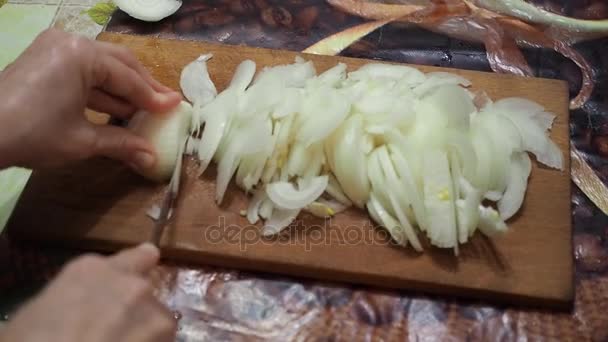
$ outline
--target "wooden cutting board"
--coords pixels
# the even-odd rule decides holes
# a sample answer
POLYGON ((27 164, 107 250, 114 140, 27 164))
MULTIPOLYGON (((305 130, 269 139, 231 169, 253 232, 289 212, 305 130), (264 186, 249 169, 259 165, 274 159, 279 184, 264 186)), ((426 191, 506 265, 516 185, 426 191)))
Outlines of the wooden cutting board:
MULTIPOLYGON (((294 226, 279 238, 265 240, 259 236, 259 227, 251 227, 239 212, 246 208, 246 198, 235 186, 230 188, 221 208, 214 203, 215 166, 200 180, 194 179, 192 163, 188 162, 183 190, 174 218, 162 241, 163 256, 177 260, 337 281, 341 281, 422 292, 524 304, 568 308, 573 300, 573 271, 571 233, 569 159, 568 98, 566 82, 479 72, 418 66, 424 72, 442 70, 463 75, 472 81, 475 89, 483 89, 494 99, 521 95, 537 102, 558 115, 551 137, 558 143, 567 161, 565 173, 534 166, 524 206, 519 215, 509 223, 511 230, 504 236, 492 241, 477 234, 472 241, 461 249, 461 256, 455 257, 451 250, 439 250, 428 246, 423 254, 389 245, 384 230, 374 227, 365 213, 353 209, 328 221, 302 216, 294 226)), ((14 237, 80 247, 100 251, 111 251, 147 240, 152 232, 152 223, 144 211, 158 200, 163 186, 148 183, 114 161, 94 160, 61 169, 34 173, 12 218, 9 230, 14 237)), ((211 52, 215 56, 208 64, 211 76, 220 91, 224 89, 238 64, 244 59, 252 59, 260 67, 293 62, 297 53, 254 48, 103 33, 98 39, 128 46, 158 80, 178 90, 181 69, 201 54, 211 52)), ((341 57, 303 55, 314 62, 318 73, 342 61, 352 69, 370 61, 341 57)))

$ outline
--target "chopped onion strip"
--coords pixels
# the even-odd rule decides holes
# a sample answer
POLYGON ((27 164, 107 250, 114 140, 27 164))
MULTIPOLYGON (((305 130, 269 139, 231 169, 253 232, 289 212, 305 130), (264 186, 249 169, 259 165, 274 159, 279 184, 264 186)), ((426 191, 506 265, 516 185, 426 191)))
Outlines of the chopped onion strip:
POLYGON ((203 106, 211 101, 217 94, 217 90, 208 73, 206 62, 212 58, 212 54, 206 54, 201 56, 187 65, 182 71, 180 78, 180 87, 185 97, 193 104, 197 103, 199 106, 203 106))
POLYGON ((256 224, 259 219, 259 211, 263 201, 267 199, 267 197, 264 189, 257 189, 249 205, 247 212, 247 219, 250 224, 256 224))
POLYGON ((295 209, 302 208, 315 201, 325 191, 328 181, 328 176, 320 176, 309 181, 305 188, 300 189, 296 189, 293 184, 285 182, 278 182, 269 184, 266 188, 266 192, 269 197, 277 208, 284 209, 295 209))
POLYGON ((265 223, 262 233, 263 236, 271 236, 280 233, 284 229, 288 227, 296 218, 300 212, 300 209, 275 209, 272 214, 265 223))

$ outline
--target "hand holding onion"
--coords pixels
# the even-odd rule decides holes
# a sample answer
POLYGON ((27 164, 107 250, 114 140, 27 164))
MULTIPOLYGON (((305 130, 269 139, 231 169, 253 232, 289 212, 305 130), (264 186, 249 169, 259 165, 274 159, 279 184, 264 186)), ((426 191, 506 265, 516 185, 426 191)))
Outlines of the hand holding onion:
MULTIPOLYGON (((130 119, 138 108, 153 113, 170 113, 180 103, 181 95, 155 81, 138 61, 126 48, 101 42, 97 42, 56 30, 47 30, 37 37, 30 47, 0 74, 0 130, 0 169, 12 166, 35 168, 55 167, 71 162, 97 156, 108 157, 125 163, 141 174, 156 166, 158 157, 155 146, 146 139, 128 129, 106 125, 94 125, 86 119, 84 112, 86 108, 109 114, 115 118, 130 119)), ((163 118, 163 114, 153 114, 163 118)))

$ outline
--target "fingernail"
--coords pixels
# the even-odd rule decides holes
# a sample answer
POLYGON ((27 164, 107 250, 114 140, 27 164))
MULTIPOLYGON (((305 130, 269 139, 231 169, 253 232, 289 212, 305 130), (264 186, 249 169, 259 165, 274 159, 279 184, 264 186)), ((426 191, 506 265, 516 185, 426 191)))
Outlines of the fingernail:
POLYGON ((135 166, 140 169, 146 169, 152 167, 155 161, 154 156, 147 152, 137 152, 135 155, 135 166))
POLYGON ((176 92, 172 91, 171 92, 163 93, 157 93, 157 98, 160 103, 164 103, 176 101, 177 96, 176 95, 176 94, 182 96, 176 92))

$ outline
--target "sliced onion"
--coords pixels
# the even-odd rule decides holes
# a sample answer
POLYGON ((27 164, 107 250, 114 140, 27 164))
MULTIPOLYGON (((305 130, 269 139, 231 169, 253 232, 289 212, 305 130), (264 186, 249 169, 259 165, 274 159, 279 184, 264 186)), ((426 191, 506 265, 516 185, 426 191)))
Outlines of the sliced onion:
POLYGON ((352 206, 352 203, 345 194, 340 185, 333 174, 330 174, 329 177, 328 185, 326 189, 327 193, 340 203, 346 206, 352 206))
POLYGON ((465 129, 469 127, 469 115, 477 110, 471 97, 468 97, 466 92, 462 87, 452 84, 448 84, 439 87, 429 92, 429 94, 421 100, 427 105, 428 105, 427 110, 435 110, 448 118, 448 127, 455 127, 461 129, 465 129))
POLYGON ((396 213, 393 211, 387 191, 385 191, 389 186, 387 183, 386 177, 382 171, 382 166, 378 157, 378 151, 374 150, 368 157, 367 164, 367 170, 369 179, 371 186, 371 191, 375 193, 375 196, 378 201, 392 216, 396 216, 396 213))
POLYGON ((416 95, 420 96, 424 96, 429 92, 441 86, 450 84, 451 85, 460 85, 466 87, 471 86, 471 82, 467 79, 461 76, 452 73, 442 72, 432 72, 426 74, 426 78, 424 82, 414 88, 413 91, 416 95))
POLYGON ((327 218, 335 215, 336 213, 331 207, 325 204, 318 201, 315 201, 304 208, 305 211, 310 213, 314 216, 321 218, 327 218))
POLYGON ((438 109, 434 103, 429 101, 419 101, 415 104, 416 120, 412 128, 408 133, 408 137, 411 142, 416 148, 429 147, 442 149, 445 145, 447 135, 446 134, 449 124, 449 119, 447 113, 438 109))
POLYGON ((458 180, 459 184, 459 188, 462 198, 456 201, 456 210, 459 226, 459 243, 465 243, 468 239, 468 237, 473 235, 478 225, 479 219, 479 211, 478 209, 482 199, 482 193, 476 189, 463 177, 458 180))
POLYGON ((333 67, 327 70, 314 79, 309 81, 308 85, 314 86, 322 86, 324 85, 333 87, 337 87, 341 82, 345 80, 346 76, 346 71, 347 67, 346 64, 340 62, 333 67))
POLYGON ((560 149, 547 136, 556 117, 541 106, 525 99, 511 98, 479 105, 475 95, 465 88, 472 84, 460 76, 444 73, 432 73, 427 76, 410 67, 372 63, 346 75, 346 65, 339 64, 317 76, 312 62, 297 57, 295 63, 264 68, 254 79, 255 63, 247 61, 240 64, 228 88, 204 106, 198 98, 194 105, 197 118, 192 119, 193 127, 205 123, 201 139, 197 140, 196 127, 181 148, 190 154, 197 152, 204 170, 212 159, 218 163, 216 201, 221 202, 229 183, 236 173, 236 184, 248 193, 254 191, 245 216, 252 225, 265 218, 264 235, 277 234, 292 223, 302 210, 322 218, 328 218, 352 205, 367 209, 374 221, 384 226, 399 244, 406 245, 409 240, 416 251, 423 250, 415 226, 426 233, 432 244, 441 248, 453 248, 457 255, 459 243, 465 243, 478 227, 486 236, 506 231, 504 220, 515 214, 522 205, 531 166, 526 150, 536 154, 539 161, 553 166, 563 163, 560 149), (500 212, 480 204, 484 198, 498 202, 500 212))
POLYGON ((243 156, 241 163, 237 172, 236 179, 237 185, 246 190, 247 192, 253 188, 253 186, 257 184, 262 176, 265 165, 273 150, 276 140, 276 135, 272 135, 273 124, 271 120, 267 120, 262 139, 267 142, 270 141, 264 146, 260 146, 261 150, 260 152, 251 153, 243 156))
POLYGON ((435 149, 431 149, 424 152, 423 160, 425 173, 423 177, 424 181, 424 201, 428 216, 429 224, 427 234, 433 243, 440 248, 454 248, 457 242, 456 229, 456 221, 454 203, 456 199, 453 193, 453 188, 448 159, 446 152, 435 149))
POLYGON ((477 171, 477 156, 469 135, 464 132, 455 130, 450 130, 447 134, 446 145, 449 152, 457 157, 459 162, 459 166, 462 167, 461 173, 468 179, 473 179, 477 171))
POLYGON ((209 75, 206 63, 212 56, 212 54, 205 54, 190 63, 182 70, 180 78, 180 87, 185 97, 193 104, 197 103, 197 106, 203 106, 210 102, 217 94, 216 88, 209 75))
POLYGON ((485 193, 488 191, 491 182, 492 162, 492 152, 491 147, 486 143, 491 139, 483 132, 479 130, 472 132, 472 141, 474 149, 476 153, 477 166, 476 169, 476 176, 470 180, 476 188, 485 193))
POLYGON ((284 117, 290 115, 297 113, 300 109, 303 96, 303 89, 295 88, 285 88, 282 96, 272 114, 273 119, 279 119, 284 117))
POLYGON ((235 178, 237 185, 243 189, 248 192, 258 183, 262 173, 265 164, 266 158, 263 153, 256 153, 242 157, 235 178))
POLYGON ((303 61, 292 64, 280 65, 264 68, 254 80, 254 83, 265 82, 269 79, 279 80, 282 87, 296 87, 300 88, 304 86, 308 80, 316 75, 316 71, 312 62, 310 61, 306 62, 303 61))
POLYGON ((513 129, 513 134, 508 134, 509 130, 508 121, 505 125, 499 122, 498 118, 490 113, 482 113, 476 117, 472 130, 478 134, 482 131, 485 137, 484 143, 491 152, 489 156, 490 157, 489 170, 490 175, 488 185, 482 189, 487 190, 490 199, 495 201, 500 199, 506 187, 508 166, 511 155, 515 149, 519 150, 522 147, 514 147, 519 144, 515 142, 518 138, 517 134, 517 130, 513 129))
POLYGON ((272 137, 271 126, 268 121, 262 121, 258 120, 250 123, 243 124, 239 129, 240 133, 236 134, 235 140, 238 140, 240 144, 240 151, 241 155, 250 155, 267 150, 268 146, 272 143, 272 137))
POLYGON ((301 209, 318 199, 325 190, 327 186, 328 180, 328 176, 320 176, 310 180, 304 189, 296 189, 292 183, 284 182, 277 182, 269 184, 266 188, 266 192, 268 196, 272 201, 276 207, 283 209, 301 209))
POLYGON ((393 129, 404 130, 410 129, 414 123, 416 116, 414 109, 416 100, 408 94, 396 94, 395 89, 389 94, 382 94, 376 102, 386 103, 386 107, 377 106, 379 111, 367 110, 360 107, 370 105, 359 103, 359 111, 365 113, 366 131, 374 134, 383 135, 388 131, 393 129), (387 96, 390 96, 392 99, 388 101, 387 96))
POLYGON ((389 190, 388 196, 391 204, 401 225, 405 233, 413 248, 417 251, 422 251, 423 249, 413 228, 406 215, 400 206, 397 200, 392 191, 389 190))
POLYGON ((271 236, 280 233, 284 229, 288 227, 297 217, 300 212, 300 209, 276 209, 268 219, 265 223, 262 233, 263 236, 271 236))
MULTIPOLYGON (((410 194, 406 192, 402 185, 396 170, 394 164, 389 155, 387 145, 377 148, 377 157, 383 173, 386 184, 386 188, 391 190, 397 201, 402 211, 403 210, 409 222, 413 222, 415 225, 415 216, 411 207, 410 194)), ((415 240, 408 233, 408 239, 411 241, 415 240)), ((402 223, 403 227, 407 230, 407 224, 402 223)), ((397 217, 399 218, 399 216, 396 209, 394 211, 397 217)))
POLYGON ((484 194, 484 198, 495 202, 500 200, 503 196, 503 192, 497 191, 489 191, 484 194))
POLYGON ((227 122, 224 135, 221 139, 215 154, 212 160, 219 163, 226 153, 233 140, 235 139, 236 135, 239 131, 238 126, 234 121, 229 118, 227 122))
POLYGON ((544 111, 544 107, 537 103, 524 98, 511 97, 498 100, 492 105, 492 108, 497 111, 510 112, 522 112, 532 116, 537 113, 544 111))
POLYGON ((218 175, 216 185, 216 195, 215 199, 218 204, 221 204, 223 200, 225 192, 229 184, 230 180, 236 171, 239 161, 239 157, 236 145, 232 145, 228 150, 218 165, 218 175))
POLYGON ((208 111, 207 119, 198 149, 198 158, 201 163, 200 171, 201 175, 206 169, 212 160, 224 134, 228 121, 228 114, 223 106, 228 105, 229 99, 225 100, 231 95, 228 93, 221 93, 216 99, 202 110, 208 111), (214 101, 222 101, 222 103, 217 103, 214 101))
POLYGON ((316 176, 317 176, 321 173, 323 166, 325 162, 325 157, 323 153, 323 148, 321 144, 318 143, 313 145, 308 148, 310 156, 310 163, 304 170, 302 176, 306 179, 311 179, 316 176))
POLYGON ((319 198, 319 199, 305 207, 305 210, 315 216, 322 218, 326 218, 334 216, 344 211, 350 207, 335 200, 327 200, 323 198, 319 198))
POLYGON ((479 209, 479 230, 485 235, 489 237, 494 237, 506 232, 509 229, 501 218, 498 212, 494 208, 481 206, 480 204, 479 209))
POLYGON ((542 128, 532 119, 524 113, 520 112, 514 112, 504 113, 500 112, 498 113, 511 120, 518 129, 521 135, 525 150, 534 153, 538 161, 548 166, 559 170, 563 170, 563 156, 561 151, 553 141, 547 136, 542 128))
POLYGON ((197 153, 198 147, 200 144, 200 139, 195 138, 191 136, 189 136, 187 140, 185 152, 188 155, 193 155, 197 153))
POLYGON ((538 161, 550 167, 563 171, 564 167, 563 155, 559 147, 553 141, 549 140, 547 143, 547 146, 545 152, 539 155, 537 154, 538 161))
POLYGON ((476 117, 482 120, 476 120, 483 123, 483 126, 490 135, 496 141, 501 145, 509 155, 514 152, 519 152, 524 150, 524 146, 522 138, 516 125, 510 120, 503 115, 499 115, 491 111, 489 112, 483 112, 476 117))
POLYGON ((426 230, 428 226, 428 222, 426 210, 422 194, 416 186, 409 164, 406 159, 402 156, 402 152, 394 145, 390 144, 389 148, 391 152, 391 158, 401 179, 403 189, 408 193, 417 224, 422 231, 426 230))
POLYGON ((282 87, 278 79, 271 78, 261 82, 258 82, 252 85, 245 91, 244 95, 239 98, 239 109, 235 116, 240 120, 253 120, 257 118, 263 119, 270 115, 285 96, 286 89, 282 87))
POLYGON ((462 176, 460 163, 456 155, 448 151, 448 160, 451 174, 452 178, 452 192, 455 198, 454 201, 455 214, 456 228, 456 235, 457 241, 454 247, 454 253, 457 257, 459 254, 459 248, 458 246, 462 235, 467 236, 468 232, 465 227, 461 226, 460 218, 458 214, 458 201, 461 200, 461 192, 459 179, 463 178, 462 176))
POLYGON ((191 118, 190 130, 190 134, 194 136, 198 136, 203 122, 202 107, 199 102, 195 102, 193 105, 193 110, 191 118))
POLYGON ((273 203, 270 199, 266 197, 263 201, 260 207, 259 212, 259 216, 263 218, 264 219, 269 219, 274 211, 274 207, 273 203))
POLYGON ((512 156, 509 172, 508 184, 504 195, 497 205, 501 218, 506 221, 514 215, 520 208, 524 199, 528 180, 531 170, 531 162, 529 156, 525 153, 517 153, 512 156))
POLYGON ((321 88, 308 96, 303 100, 299 118, 301 118, 296 139, 304 143, 306 147, 316 142, 323 140, 335 130, 344 120, 350 110, 350 104, 342 99, 337 91, 332 88, 321 88))
POLYGON ((262 151, 267 147, 271 140, 270 132, 265 130, 268 126, 263 122, 258 122, 253 124, 253 128, 249 127, 245 128, 235 128, 235 132, 243 132, 241 133, 235 133, 235 138, 230 140, 226 153, 222 156, 218 166, 218 175, 216 189, 216 199, 217 203, 221 203, 223 199, 225 192, 232 177, 236 171, 239 163, 242 157, 262 151))
POLYGON ((286 169, 289 176, 302 176, 305 170, 311 161, 311 156, 310 152, 303 143, 297 143, 290 148, 289 158, 286 165, 286 169))
POLYGON ((419 85, 427 78, 422 72, 415 68, 403 65, 376 63, 369 63, 350 73, 349 73, 348 77, 354 80, 367 80, 371 79, 386 80, 394 80, 405 81, 412 85, 419 85))
POLYGON ((414 145, 414 140, 411 135, 406 138, 402 133, 395 129, 386 131, 383 137, 386 143, 395 151, 399 151, 399 154, 407 161, 413 181, 413 183, 420 192, 422 192, 422 155, 418 151, 419 147, 414 145))
POLYGON ((370 214, 378 224, 382 225, 390 234, 394 241, 403 246, 407 246, 407 238, 402 228, 398 222, 386 211, 377 199, 373 193, 371 193, 368 201, 366 206, 370 214))
POLYGON ((365 115, 367 119, 376 115, 382 115, 392 111, 396 100, 396 96, 391 96, 392 84, 388 83, 375 87, 368 87, 368 90, 359 98, 354 100, 353 107, 354 110, 365 115))
POLYGON ((364 135, 362 118, 358 115, 354 115, 347 119, 341 128, 334 132, 333 148, 334 166, 333 171, 341 186, 349 198, 357 207, 362 208, 367 200, 369 192, 370 186, 367 175, 365 156, 362 151, 364 135))
POLYGON ((243 60, 237 67, 229 85, 228 89, 232 89, 241 92, 245 90, 249 85, 252 81, 255 74, 256 68, 256 63, 250 60, 243 60))
POLYGON ((256 183, 251 184, 249 181, 246 185, 245 179, 249 176, 250 177, 255 171, 256 163, 260 158, 260 153, 256 153, 258 154, 253 154, 246 156, 242 158, 237 170, 235 178, 236 183, 239 187, 247 192, 249 192, 256 183))
POLYGON ((269 183, 278 169, 280 170, 286 162, 289 146, 290 134, 292 126, 294 120, 294 116, 287 116, 278 123, 275 123, 275 127, 273 130, 273 135, 276 134, 276 142, 271 156, 263 171, 262 180, 263 183, 269 183))
POLYGON ((249 204, 247 211, 247 219, 250 224, 256 224, 259 219, 259 214, 260 208, 265 199, 267 199, 266 193, 264 189, 259 189, 255 191, 253 196, 249 204))
POLYGON ((555 116, 554 114, 546 112, 543 106, 533 101, 523 98, 511 97, 513 98, 507 98, 496 101, 492 106, 492 110, 505 113, 516 112, 523 113, 530 117, 545 131, 551 130, 555 116))
POLYGON ((557 117, 553 114, 548 112, 542 111, 533 115, 533 119, 539 126, 542 130, 547 131, 551 130, 555 119, 557 117))

